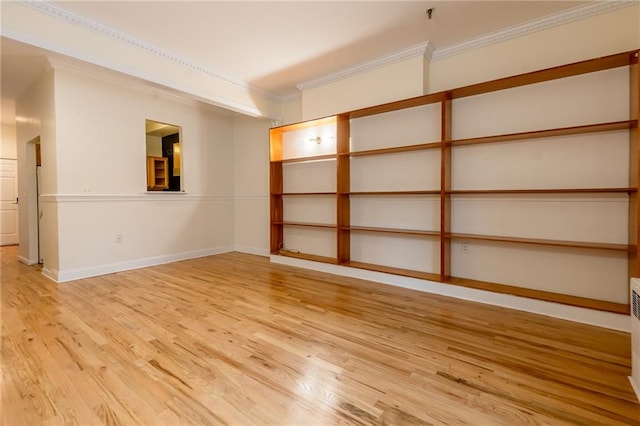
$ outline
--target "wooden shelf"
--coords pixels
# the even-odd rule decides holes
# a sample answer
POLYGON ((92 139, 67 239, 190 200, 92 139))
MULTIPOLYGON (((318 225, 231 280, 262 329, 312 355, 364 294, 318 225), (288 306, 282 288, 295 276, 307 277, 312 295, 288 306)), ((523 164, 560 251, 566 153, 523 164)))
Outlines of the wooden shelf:
POLYGON ((538 290, 508 285, 499 284, 471 279, 454 277, 449 277, 442 283, 458 285, 465 287, 517 296, 558 303, 580 307, 627 315, 630 313, 629 305, 593 299, 538 290))
POLYGON ((409 277, 426 280, 435 281, 439 281, 439 275, 432 273, 401 268, 391 267, 375 264, 366 263, 354 261, 349 261, 340 263, 341 266, 345 266, 374 271, 409 277))
POLYGON ((418 235, 439 237, 441 232, 437 231, 420 230, 412 229, 386 228, 382 227, 351 226, 349 227, 340 227, 340 230, 359 231, 365 232, 386 233, 405 235, 418 235))
POLYGON ((502 194, 571 194, 594 193, 633 193, 637 192, 637 187, 620 187, 618 188, 561 188, 539 189, 507 189, 485 190, 453 190, 445 192, 451 195, 479 195, 502 194))
POLYGON ((622 121, 567 127, 533 131, 508 134, 471 138, 453 140, 449 142, 453 147, 460 146, 502 142, 533 139, 560 136, 592 133, 609 131, 633 129, 638 127, 638 120, 626 120, 622 121))
POLYGON ((339 154, 342 155, 349 155, 353 157, 360 156, 378 155, 398 153, 401 152, 408 152, 424 150, 442 148, 442 142, 434 142, 432 143, 428 143, 412 145, 385 148, 368 150, 358 151, 351 152, 347 154, 339 154))
POLYGON ((335 195, 338 193, 334 192, 286 192, 281 193, 275 193, 271 195, 293 196, 326 196, 335 195))
POLYGON ((441 191, 439 190, 418 190, 414 191, 361 191, 341 193, 339 195, 364 196, 392 196, 415 195, 440 195, 441 191))
POLYGON ((274 254, 301 259, 326 263, 333 264, 339 264, 336 258, 329 257, 311 254, 295 252, 293 251, 280 250, 272 254, 274 254))
POLYGON ((550 246, 589 249, 607 250, 625 252, 630 252, 634 250, 633 246, 625 244, 602 243, 594 242, 572 241, 541 239, 501 236, 453 233, 448 233, 445 237, 454 239, 475 240, 526 244, 550 246))
POLYGON ((335 160, 338 154, 328 154, 326 155, 321 155, 305 157, 292 158, 275 161, 273 162, 280 162, 284 164, 299 163, 319 161, 335 160))
POLYGON ((271 224, 275 225, 290 226, 303 227, 322 228, 335 229, 337 225, 333 224, 316 223, 304 222, 296 222, 284 221, 282 222, 274 222, 271 224))

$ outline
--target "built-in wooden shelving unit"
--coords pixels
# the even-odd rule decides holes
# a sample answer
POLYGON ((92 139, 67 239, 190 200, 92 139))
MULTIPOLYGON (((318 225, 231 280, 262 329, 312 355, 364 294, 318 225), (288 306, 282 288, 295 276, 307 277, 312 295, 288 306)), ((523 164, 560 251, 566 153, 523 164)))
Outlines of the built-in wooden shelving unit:
POLYGON ((165 157, 159 157, 147 156, 147 191, 161 191, 167 189, 169 185, 168 178, 168 159, 165 157))
MULTIPOLYGON (((509 250, 519 247, 546 250, 544 255, 591 256, 624 261, 628 271, 625 277, 638 275, 639 257, 637 246, 640 236, 638 190, 640 175, 640 146, 638 132, 640 101, 638 51, 631 51, 353 111, 326 118, 274 128, 270 132, 271 253, 369 270, 618 313, 629 312, 628 301, 584 296, 579 292, 552 291, 544 284, 510 282, 507 278, 496 283, 472 277, 475 265, 465 265, 466 259, 453 249, 456 244, 488 244, 492 249, 509 250), (607 117, 589 122, 510 132, 498 132, 470 137, 464 131, 466 124, 459 103, 466 98, 476 101, 482 96, 507 93, 534 85, 557 81, 571 85, 574 78, 619 69, 628 70, 628 117, 607 117), (460 165, 470 149, 498 149, 495 144, 555 143, 556 139, 597 137, 623 131, 630 138, 625 164, 616 164, 616 168, 628 170, 628 182, 606 181, 585 185, 544 180, 545 184, 513 184, 508 180, 494 188, 460 184, 460 165), (470 201, 480 203, 494 203, 497 213, 502 203, 515 202, 540 207, 544 201, 552 208, 558 203, 570 201, 583 206, 623 202, 627 204, 628 238, 624 241, 617 237, 581 241, 582 237, 550 239, 545 235, 529 237, 529 232, 514 233, 488 232, 466 232, 464 203, 470 201), (409 252, 393 253, 396 247, 418 247, 425 252, 423 265, 411 258, 412 266, 402 267, 385 261, 372 262, 364 260, 371 243, 357 238, 381 238, 376 251, 387 251, 398 265, 409 252), (312 230, 333 243, 322 252, 302 252, 287 240, 305 236, 289 232, 300 228, 312 230), (376 169, 394 161, 404 165, 419 178, 383 180, 376 169), (365 140, 387 124, 399 133, 368 146, 365 140), (425 119, 414 120, 417 130, 412 132, 411 117, 425 113, 425 119), (311 178, 297 179, 295 173, 317 173, 311 178), (307 171, 288 171, 288 167, 310 167, 307 171), (413 216, 417 204, 424 210, 424 215, 413 216), (422 135, 426 124, 433 130, 431 135, 422 135), (421 165, 412 169, 410 163, 418 157, 421 165), (285 204, 288 213, 297 219, 285 219, 285 204), (374 184, 366 188, 367 175, 374 184), (329 162, 318 168, 318 161, 329 162), (463 133, 464 137, 455 138, 456 133, 463 133), (297 218, 307 215, 309 220, 297 218)), ((549 105, 557 101, 552 93, 548 98, 549 105)), ((564 218, 565 223, 571 224, 572 218, 564 218)), ((601 282, 604 289, 611 283, 601 282)))

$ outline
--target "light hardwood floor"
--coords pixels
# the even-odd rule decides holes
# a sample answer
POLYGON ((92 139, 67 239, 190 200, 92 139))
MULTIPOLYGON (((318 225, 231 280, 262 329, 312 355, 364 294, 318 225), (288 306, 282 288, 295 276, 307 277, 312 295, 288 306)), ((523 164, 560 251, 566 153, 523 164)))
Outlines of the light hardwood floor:
POLYGON ((1 282, 2 322, 1 417, 3 425, 104 424, 111 425, 248 424, 326 425, 333 424, 448 424, 497 425, 534 424, 625 425, 640 424, 640 409, 627 378, 630 372, 630 335, 525 313, 272 264, 264 257, 231 253, 55 285, 41 275, 39 269, 17 263, 17 247, 0 248, 2 259, 1 282))

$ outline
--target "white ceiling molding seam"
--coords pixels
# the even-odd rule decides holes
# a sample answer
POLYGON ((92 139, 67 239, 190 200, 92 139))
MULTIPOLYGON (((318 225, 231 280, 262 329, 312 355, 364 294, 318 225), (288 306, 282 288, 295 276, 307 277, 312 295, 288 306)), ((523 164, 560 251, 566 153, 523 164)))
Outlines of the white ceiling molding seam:
POLYGON ((299 91, 297 92, 286 96, 282 96, 280 99, 280 103, 285 103, 293 101, 301 98, 302 96, 301 92, 299 91))
POLYGON ((430 41, 426 41, 415 45, 378 58, 359 65, 348 68, 343 70, 323 77, 299 84, 296 87, 300 90, 304 90, 322 86, 332 82, 362 74, 386 66, 401 62, 417 56, 424 55, 426 59, 430 59, 429 55, 433 52, 430 41))
POLYGON ((130 46, 141 49, 191 69, 240 88, 261 94, 275 101, 280 101, 280 97, 272 93, 251 85, 244 81, 226 75, 203 65, 196 63, 173 52, 160 48, 128 34, 119 31, 100 23, 74 13, 52 3, 46 0, 26 0, 18 3, 42 13, 57 18, 95 33, 121 42, 130 46))
POLYGON ((469 41, 447 47, 436 49, 433 53, 432 60, 438 60, 457 55, 465 52, 512 39, 590 17, 638 4, 638 0, 614 0, 610 1, 604 0, 580 6, 521 24, 506 28, 469 41))

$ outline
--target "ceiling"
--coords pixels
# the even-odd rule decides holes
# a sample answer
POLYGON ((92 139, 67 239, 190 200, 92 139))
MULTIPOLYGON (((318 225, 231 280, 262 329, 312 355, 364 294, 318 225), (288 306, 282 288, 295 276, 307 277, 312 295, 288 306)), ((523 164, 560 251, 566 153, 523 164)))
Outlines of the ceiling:
POLYGON ((145 125, 146 135, 152 136, 163 137, 174 134, 179 133, 180 129, 179 127, 174 125, 163 123, 158 122, 150 120, 146 120, 145 125))
MULTIPOLYGON (((61 1, 54 4, 83 17, 204 66, 219 74, 248 84, 278 97, 286 97, 298 94, 297 85, 362 64, 427 41, 437 50, 583 5, 587 1, 512 1, 282 1, 61 1), (431 20, 426 15, 427 8, 434 8, 431 20)), ((3 112, 5 103, 10 104, 44 69, 49 52, 11 40, 2 38, 1 65, 3 112)))

